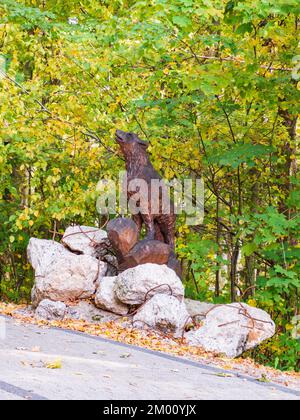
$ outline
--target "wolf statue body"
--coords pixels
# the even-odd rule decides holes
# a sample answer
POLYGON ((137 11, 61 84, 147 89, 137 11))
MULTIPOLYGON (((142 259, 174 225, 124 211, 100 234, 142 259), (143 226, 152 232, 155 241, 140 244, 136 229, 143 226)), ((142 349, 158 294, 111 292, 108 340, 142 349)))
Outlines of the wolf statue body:
MULTIPOLYGON (((162 181, 161 177, 155 169, 150 161, 147 151, 148 147, 148 143, 142 140, 135 134, 117 130, 116 133, 116 140, 120 147, 126 163, 127 177, 128 185, 136 180, 142 180, 146 182, 148 186, 148 195, 145 203, 140 202, 140 209, 139 213, 133 215, 133 220, 137 225, 140 232, 144 223, 147 234, 146 239, 151 240, 158 240, 169 245, 172 251, 174 251, 175 245, 175 232, 176 216, 174 210, 174 205, 170 198, 166 187, 162 181), (160 192, 155 199, 159 201, 155 206, 156 210, 153 214, 152 210, 151 189, 152 180, 157 180, 161 184, 160 192), (163 210, 168 208, 168 213, 163 210), (164 193, 161 192, 164 188, 164 193)), ((139 192, 138 188, 132 191, 127 189, 128 200, 135 195, 136 196, 139 192)))

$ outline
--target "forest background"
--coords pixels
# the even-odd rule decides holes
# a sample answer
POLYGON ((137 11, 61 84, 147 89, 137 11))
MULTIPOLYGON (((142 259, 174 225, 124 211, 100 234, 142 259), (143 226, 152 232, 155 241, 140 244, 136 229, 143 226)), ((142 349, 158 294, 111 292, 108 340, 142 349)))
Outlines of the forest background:
POLYGON ((1 0, 0 7, 0 299, 8 301, 29 301, 33 278, 26 256, 27 241, 33 236, 50 239, 71 224, 103 225, 104 219, 96 212, 97 182, 104 178, 116 179, 124 164, 118 155, 114 137, 115 128, 136 132, 150 142, 151 160, 165 178, 203 178, 205 183, 205 218, 202 225, 195 227, 186 226, 184 217, 179 217, 177 229, 177 252, 183 263, 187 295, 196 299, 217 302, 243 301, 268 311, 277 323, 277 333, 274 338, 251 353, 256 360, 284 370, 299 370, 300 341, 296 330, 299 325, 300 256, 299 231, 300 180, 298 171, 299 153, 297 145, 299 139, 298 120, 300 101, 299 0, 152 0, 148 1, 106 0, 1 0))

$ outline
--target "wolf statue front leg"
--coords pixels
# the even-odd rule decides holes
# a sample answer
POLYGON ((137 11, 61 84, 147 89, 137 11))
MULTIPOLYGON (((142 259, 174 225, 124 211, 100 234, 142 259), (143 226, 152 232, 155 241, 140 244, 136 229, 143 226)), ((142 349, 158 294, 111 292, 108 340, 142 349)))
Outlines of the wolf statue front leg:
POLYGON ((146 240, 155 240, 156 232, 155 226, 153 218, 150 214, 142 214, 141 216, 143 221, 145 225, 146 231, 146 240))
POLYGON ((163 236, 164 240, 164 242, 168 244, 174 252, 175 250, 175 233, 176 217, 172 215, 161 215, 157 221, 156 222, 158 225, 163 236))
POLYGON ((139 235, 139 237, 142 229, 143 221, 142 215, 140 213, 132 216, 132 220, 134 221, 138 228, 139 235))

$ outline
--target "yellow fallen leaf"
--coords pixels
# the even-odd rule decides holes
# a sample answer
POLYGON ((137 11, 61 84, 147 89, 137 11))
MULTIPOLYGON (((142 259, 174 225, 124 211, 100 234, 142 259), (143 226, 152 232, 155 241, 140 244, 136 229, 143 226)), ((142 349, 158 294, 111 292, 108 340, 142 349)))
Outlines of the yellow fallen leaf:
POLYGON ((219 373, 217 374, 216 375, 216 376, 221 377, 227 378, 231 378, 235 376, 233 374, 219 373))
POLYGON ((49 362, 45 363, 45 367, 48 369, 61 369, 62 367, 62 361, 59 359, 53 362, 49 362))

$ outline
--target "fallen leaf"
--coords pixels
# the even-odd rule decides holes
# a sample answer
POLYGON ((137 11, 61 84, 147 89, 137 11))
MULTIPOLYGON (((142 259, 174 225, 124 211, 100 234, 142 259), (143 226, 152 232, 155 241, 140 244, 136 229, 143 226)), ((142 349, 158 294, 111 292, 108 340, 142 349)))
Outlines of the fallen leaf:
POLYGON ((270 381, 265 374, 262 374, 261 378, 256 379, 258 382, 267 383, 271 382, 270 381))
POLYGON ((219 373, 215 375, 215 376, 227 378, 227 377, 230 378, 235 376, 233 374, 219 373))
MULTIPOLYGON (((68 329, 100 337, 108 338, 115 341, 150 349, 154 351, 158 351, 213 365, 223 369, 243 373, 256 378, 263 374, 269 378, 267 379, 263 378, 257 381, 275 381, 281 384, 291 385, 289 382, 300 378, 300 373, 292 372, 284 373, 269 367, 262 367, 250 359, 240 359, 232 360, 223 357, 219 358, 216 354, 205 352, 202 348, 194 346, 189 346, 185 339, 170 339, 156 331, 145 331, 134 328, 127 322, 125 318, 115 321, 111 321, 99 324, 94 324, 81 320, 74 320, 52 321, 38 320, 28 313, 24 314, 19 311, 26 308, 26 304, 21 306, 0 302, 0 314, 12 316, 19 325, 34 325, 47 329, 52 327, 68 329)), ((34 365, 27 362, 22 363, 25 366, 31 366, 35 368, 45 368, 44 362, 40 360, 40 363, 34 365)), ((105 355, 105 352, 100 351, 92 354, 105 355)), ((29 349, 20 347, 16 350, 23 351, 29 350, 29 349)), ((39 334, 45 334, 44 331, 39 334)))
POLYGON ((47 362, 45 363, 45 367, 48 369, 61 369, 62 367, 62 361, 59 359, 53 362, 47 362))

